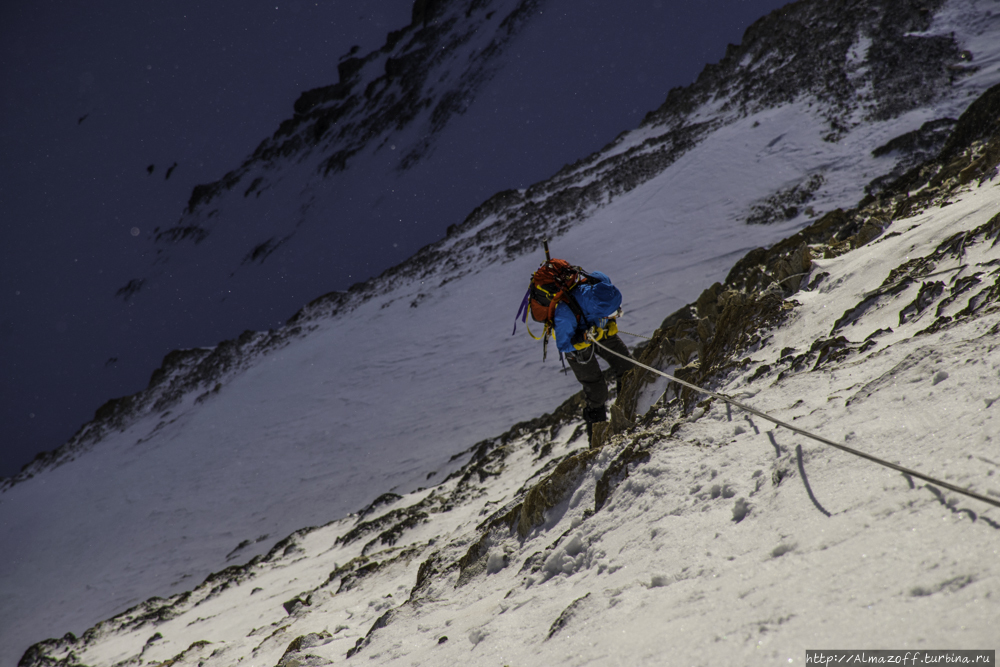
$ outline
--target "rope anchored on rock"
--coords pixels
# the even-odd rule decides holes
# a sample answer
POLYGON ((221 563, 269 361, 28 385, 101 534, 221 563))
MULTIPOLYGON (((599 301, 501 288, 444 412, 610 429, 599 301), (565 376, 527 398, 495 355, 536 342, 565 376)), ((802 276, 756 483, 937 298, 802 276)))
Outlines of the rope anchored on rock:
POLYGON ((822 443, 897 471, 907 476, 917 478, 949 490, 981 501, 996 507, 1000 507, 1000 501, 964 488, 940 480, 911 469, 892 463, 810 432, 773 417, 723 394, 707 390, 615 352, 599 342, 591 339, 592 343, 609 353, 626 360, 639 367, 705 395, 722 400, 735 407, 799 434, 822 443))

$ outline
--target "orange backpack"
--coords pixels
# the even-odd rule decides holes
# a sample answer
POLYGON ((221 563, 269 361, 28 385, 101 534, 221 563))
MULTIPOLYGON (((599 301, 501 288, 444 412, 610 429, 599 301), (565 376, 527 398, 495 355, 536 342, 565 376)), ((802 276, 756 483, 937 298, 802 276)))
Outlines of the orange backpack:
POLYGON ((525 324, 530 336, 537 340, 543 340, 543 361, 546 357, 548 337, 552 331, 555 312, 559 303, 565 303, 571 310, 579 321, 582 317, 582 311, 570 291, 579 284, 589 282, 590 276, 581 268, 561 259, 552 259, 548 259, 532 274, 530 284, 515 318, 514 330, 512 334, 516 333, 516 322, 519 317, 525 324), (530 312, 533 321, 544 323, 542 336, 534 336, 527 324, 527 316, 530 312))
POLYGON ((528 293, 528 305, 532 319, 537 322, 552 324, 557 304, 564 302, 569 306, 579 320, 581 316, 581 311, 570 291, 579 284, 587 281, 588 275, 579 267, 570 265, 567 261, 560 259, 552 259, 545 262, 533 273, 528 293))

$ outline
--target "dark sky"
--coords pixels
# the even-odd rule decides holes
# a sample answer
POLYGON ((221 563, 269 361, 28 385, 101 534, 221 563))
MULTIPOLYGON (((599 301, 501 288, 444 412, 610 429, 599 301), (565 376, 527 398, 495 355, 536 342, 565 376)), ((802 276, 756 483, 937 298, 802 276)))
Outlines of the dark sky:
MULTIPOLYGON (((753 21, 783 4, 780 0, 624 1, 549 0, 546 17, 527 29, 508 52, 509 65, 483 93, 492 96, 498 113, 489 127, 476 133, 477 144, 454 148, 455 161, 487 156, 487 167, 444 198, 449 205, 415 231, 410 220, 392 236, 401 240, 394 251, 364 254, 363 268, 329 274, 305 292, 258 294, 268 313, 213 315, 182 307, 164 314, 162 327, 113 296, 125 275, 140 275, 144 262, 135 240, 179 218, 194 184, 214 181, 236 166, 288 116, 300 91, 337 81, 336 62, 355 44, 365 52, 381 45, 387 32, 409 23, 410 0, 293 1, 97 0, 85 3, 40 1, 0 5, 0 232, 0 476, 13 475, 37 453, 61 446, 108 399, 141 390, 165 353, 176 347, 213 345, 244 330, 276 326, 311 298, 378 273, 444 234, 443 230, 497 190, 530 185, 607 143, 662 103, 669 88, 690 83, 707 63, 717 61, 753 21)), ((358 248, 373 247, 359 238, 358 248)))

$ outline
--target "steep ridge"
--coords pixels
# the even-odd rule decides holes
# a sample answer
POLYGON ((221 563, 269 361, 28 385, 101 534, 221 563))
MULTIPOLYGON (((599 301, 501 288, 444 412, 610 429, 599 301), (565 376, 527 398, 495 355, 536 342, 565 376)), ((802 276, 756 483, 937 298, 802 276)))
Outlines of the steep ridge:
MULTIPOLYGON (((749 416, 638 373, 629 377, 602 446, 587 449, 576 395, 550 414, 521 424, 462 453, 469 461, 432 489, 381 496, 363 510, 339 521, 295 532, 261 557, 210 576, 199 587, 168 599, 152 599, 83 633, 34 645, 21 667, 57 664, 224 664, 328 665, 356 656, 383 664, 659 663, 667 652, 679 662, 758 664, 801 661, 805 649, 823 645, 928 649, 956 645, 995 650, 998 609, 988 599, 1000 590, 1000 516, 996 509, 793 438, 749 416)), ((741 394, 760 408, 827 432, 844 433, 851 444, 923 468, 1000 499, 992 409, 1000 360, 993 340, 1000 329, 1000 85, 976 100, 957 121, 941 152, 849 210, 837 210, 780 243, 753 251, 736 264, 726 279, 665 320, 639 358, 660 368, 683 367, 684 375, 716 391, 741 394)))
MULTIPOLYGON (((39 628, 81 629, 154 595, 180 594, 226 559, 265 558, 273 537, 350 514, 385 491, 415 503, 415 489, 472 467, 484 454, 458 453, 528 415, 554 409, 577 386, 552 364, 538 367, 538 350, 506 335, 526 277, 537 264, 537 240, 554 235, 558 253, 607 272, 626 290, 629 330, 647 333, 658 327, 665 312, 678 311, 647 350, 673 354, 691 378, 717 367, 731 371, 732 345, 755 345, 742 319, 723 327, 726 337, 712 334, 734 290, 765 291, 772 281, 792 283, 807 263, 823 264, 801 245, 840 243, 866 229, 851 209, 868 189, 879 202, 887 198, 884 176, 935 149, 969 102, 998 81, 998 20, 977 2, 957 0, 920 11, 927 3, 797 3, 754 26, 746 41, 688 90, 672 92, 664 107, 600 152, 527 190, 502 193, 483 204, 445 238, 374 280, 315 300, 280 330, 246 334, 215 349, 172 353, 144 393, 108 404, 68 445, 4 483, 0 511, 10 518, 4 542, 13 546, 3 579, 14 582, 9 629, 37 633, 39 628), (867 80, 882 38, 907 47, 927 43, 934 59, 909 58, 929 85, 917 91, 904 85, 918 74, 903 66, 895 103, 864 105, 867 80), (848 26, 836 49, 808 61, 813 50, 784 58, 780 48, 797 48, 785 36, 838 24, 848 26), (839 69, 855 75, 841 101, 812 90, 812 72, 839 69), (722 281, 736 260, 757 246, 777 248, 781 260, 765 271, 758 269, 768 251, 754 251, 733 280, 699 299, 706 285, 722 281), (775 243, 804 228, 810 230, 790 247, 775 243), (787 76, 799 90, 766 86, 787 76), (71 601, 60 610, 46 603, 58 595, 71 601)), ((620 439, 663 389, 654 385, 629 389, 602 453, 565 465, 595 485, 593 456, 622 473, 630 460, 655 455, 620 439)), ((558 467, 560 455, 581 445, 569 421, 525 460, 558 467)), ((775 321, 774 295, 756 303, 763 322, 775 321)), ((523 489, 538 470, 522 467, 510 487, 523 489)), ((501 492, 495 502, 509 507, 496 520, 505 518, 519 502, 501 492)), ((705 497, 730 500, 722 483, 705 497)), ((338 551, 338 564, 364 554, 338 551)), ((483 536, 470 534, 460 557, 483 536)), ((801 355, 806 334, 790 345, 801 355)), ((560 500, 556 489, 535 494, 560 500)), ((363 630, 346 634, 354 645, 363 630)), ((777 363, 763 359, 753 369, 777 363)))

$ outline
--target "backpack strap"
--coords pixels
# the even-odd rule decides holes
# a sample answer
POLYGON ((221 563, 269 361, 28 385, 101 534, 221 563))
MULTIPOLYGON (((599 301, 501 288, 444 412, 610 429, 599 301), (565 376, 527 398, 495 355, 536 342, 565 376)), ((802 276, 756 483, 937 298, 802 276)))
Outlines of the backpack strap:
MULTIPOLYGON (((516 326, 517 320, 520 316, 526 327, 528 327, 526 321, 529 308, 529 302, 531 294, 531 287, 530 285, 523 299, 515 317, 514 327, 512 332, 512 336, 516 334, 516 326)), ((529 333, 530 335, 530 328, 529 333)))
POLYGON ((548 311, 548 321, 554 322, 555 311, 560 302, 564 303, 568 306, 575 316, 578 323, 583 319, 583 315, 582 310, 570 290, 562 290, 553 297, 550 303, 548 311))

